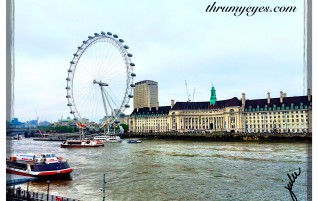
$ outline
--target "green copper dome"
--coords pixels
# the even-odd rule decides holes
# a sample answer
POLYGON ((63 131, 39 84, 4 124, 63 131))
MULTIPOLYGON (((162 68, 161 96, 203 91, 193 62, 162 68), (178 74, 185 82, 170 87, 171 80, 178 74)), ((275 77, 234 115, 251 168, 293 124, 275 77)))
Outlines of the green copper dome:
POLYGON ((216 91, 213 85, 212 84, 211 92, 210 101, 210 105, 215 105, 215 104, 217 100, 216 95, 216 91))

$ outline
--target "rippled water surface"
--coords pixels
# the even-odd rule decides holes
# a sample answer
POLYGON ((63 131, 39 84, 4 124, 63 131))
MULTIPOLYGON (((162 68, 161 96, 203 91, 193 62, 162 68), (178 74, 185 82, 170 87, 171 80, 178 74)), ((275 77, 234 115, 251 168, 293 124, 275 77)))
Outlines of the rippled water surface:
MULTIPOLYGON (((106 174, 106 200, 245 200, 291 200, 288 190, 284 188, 288 183, 287 173, 291 174, 301 168, 301 174, 296 180, 293 186, 293 191, 299 200, 307 200, 307 183, 311 181, 307 177, 311 170, 307 167, 311 166, 308 152, 311 146, 307 143, 270 143, 248 142, 222 142, 163 140, 145 140, 140 144, 128 144, 124 139, 122 143, 107 143, 105 147, 93 148, 60 148, 60 142, 33 141, 32 139, 24 139, 20 141, 7 141, 7 153, 30 153, 53 152, 69 161, 70 166, 74 169, 71 180, 57 181, 52 181, 50 185, 50 193, 76 199, 88 201, 102 200, 102 195, 100 190, 102 186, 103 174, 106 174)), ((46 193, 47 187, 46 182, 30 182, 29 190, 46 193)), ((26 189, 26 185, 22 184, 22 188, 26 189)))

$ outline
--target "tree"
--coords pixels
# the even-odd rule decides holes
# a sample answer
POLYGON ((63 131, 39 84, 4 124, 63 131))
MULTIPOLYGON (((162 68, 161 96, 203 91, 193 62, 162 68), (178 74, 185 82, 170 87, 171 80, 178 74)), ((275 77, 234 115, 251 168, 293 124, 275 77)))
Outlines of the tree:
POLYGON ((125 132, 127 132, 129 128, 128 125, 124 124, 120 124, 123 128, 125 132))

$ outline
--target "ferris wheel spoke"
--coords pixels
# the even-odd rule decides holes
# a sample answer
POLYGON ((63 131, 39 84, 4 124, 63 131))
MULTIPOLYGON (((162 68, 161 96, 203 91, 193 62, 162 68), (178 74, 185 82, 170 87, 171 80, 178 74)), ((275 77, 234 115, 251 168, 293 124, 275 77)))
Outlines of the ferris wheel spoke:
POLYGON ((105 89, 104 91, 103 87, 101 87, 101 93, 103 101, 106 118, 108 116, 108 112, 106 103, 107 97, 105 93, 105 89))
POLYGON ((119 105, 119 101, 115 101, 113 100, 117 97, 113 96, 112 97, 108 91, 110 90, 107 90, 106 93, 107 96, 109 101, 109 105, 111 105, 115 106, 115 108, 113 107, 111 108, 115 109, 119 109, 120 108, 119 105))

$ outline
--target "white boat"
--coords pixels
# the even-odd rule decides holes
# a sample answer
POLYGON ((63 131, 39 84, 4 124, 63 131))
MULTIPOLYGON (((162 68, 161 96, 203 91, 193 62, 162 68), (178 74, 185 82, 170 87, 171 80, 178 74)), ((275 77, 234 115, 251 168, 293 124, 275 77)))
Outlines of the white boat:
POLYGON ((16 135, 14 136, 7 136, 6 139, 9 140, 22 140, 22 136, 20 135, 16 135))
POLYGON ((53 179, 60 178, 67 178, 73 170, 69 165, 62 157, 58 157, 53 153, 44 153, 40 154, 16 154, 12 156, 6 160, 6 172, 9 173, 26 176, 30 176, 40 178, 49 178, 53 179))
POLYGON ((101 136, 96 136, 95 135, 94 140, 102 140, 104 142, 118 143, 122 142, 122 140, 119 136, 113 135, 99 135, 101 136))
POLYGON ((61 144, 61 148, 82 148, 99 147, 104 146, 103 142, 100 140, 67 140, 61 144))

